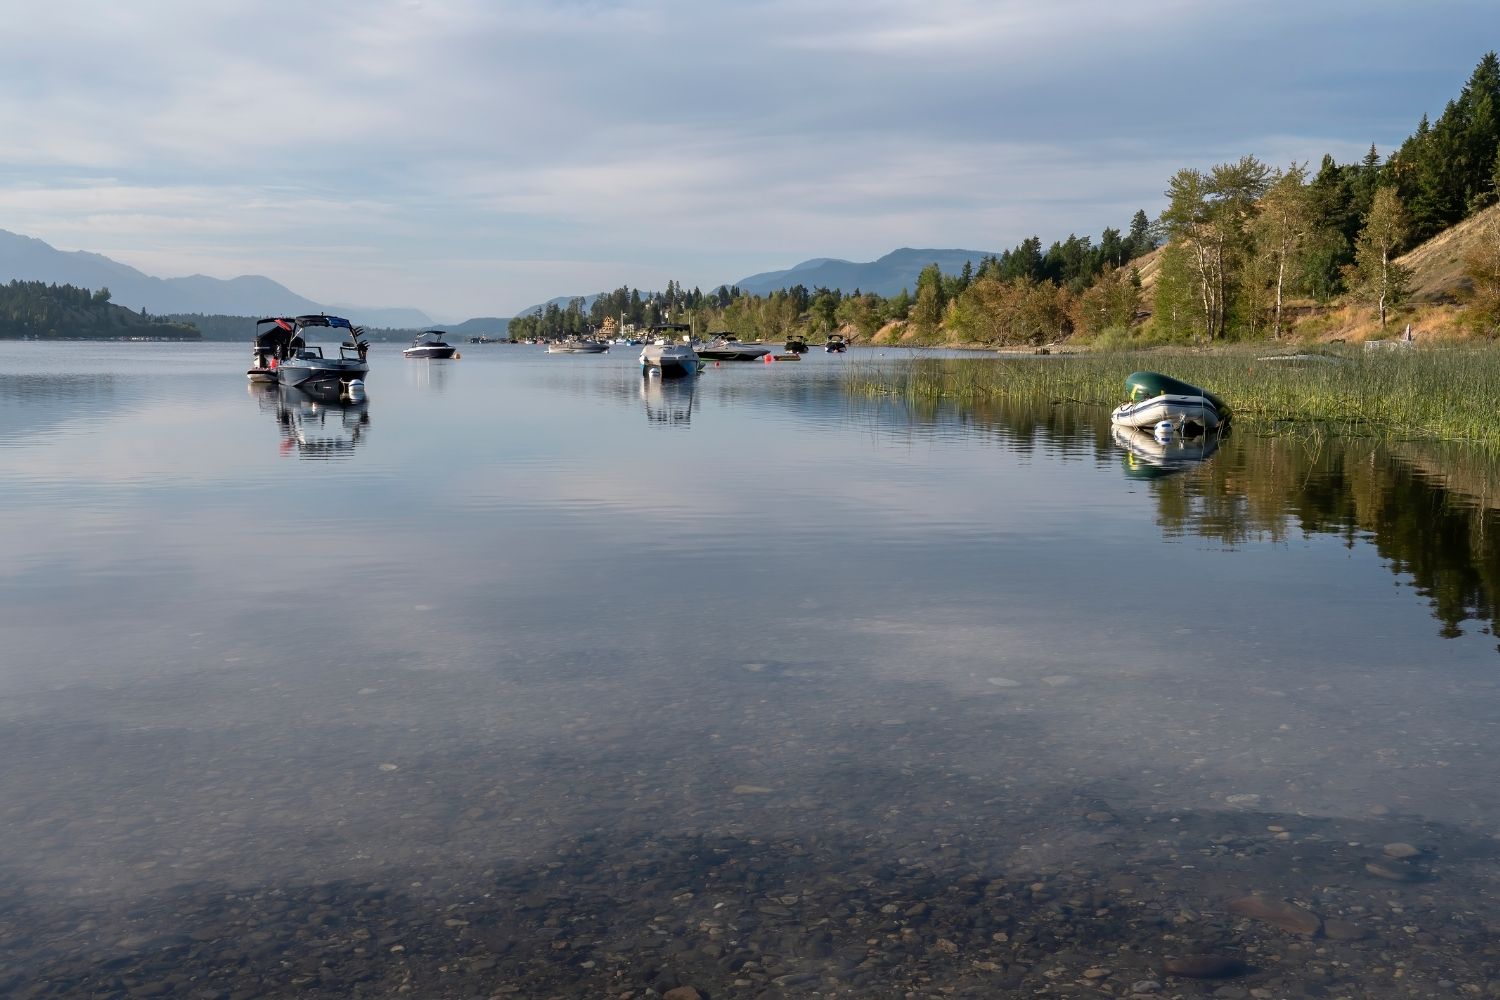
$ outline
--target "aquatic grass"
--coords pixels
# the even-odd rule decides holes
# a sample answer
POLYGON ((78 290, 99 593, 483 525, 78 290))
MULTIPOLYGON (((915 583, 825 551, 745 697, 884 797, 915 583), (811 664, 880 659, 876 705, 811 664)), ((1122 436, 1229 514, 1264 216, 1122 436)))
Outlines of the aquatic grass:
POLYGON ((1263 433, 1300 433, 1322 431, 1405 440, 1453 440, 1500 450, 1500 347, 1366 352, 1354 348, 1320 354, 1316 360, 1268 361, 1266 345, 1213 350, 1169 350, 1010 358, 920 359, 898 366, 857 366, 850 372, 849 391, 864 395, 976 402, 988 399, 1039 397, 1111 409, 1124 399, 1123 380, 1133 370, 1157 370, 1209 389, 1229 402, 1236 425, 1263 433))

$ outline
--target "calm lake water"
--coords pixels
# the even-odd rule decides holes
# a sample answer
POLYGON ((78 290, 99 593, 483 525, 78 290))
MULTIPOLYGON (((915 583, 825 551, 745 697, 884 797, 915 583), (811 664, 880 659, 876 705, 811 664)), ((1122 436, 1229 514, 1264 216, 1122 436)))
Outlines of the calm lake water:
POLYGON ((1500 651, 1500 523, 1494 466, 1459 450, 1229 436, 1211 456, 1115 443, 1105 413, 1047 401, 960 411, 849 396, 840 380, 849 367, 905 364, 894 351, 708 368, 696 383, 643 381, 629 347, 591 358, 504 345, 466 345, 458 362, 410 362, 377 344, 364 405, 326 405, 246 385, 244 345, 0 344, 0 994, 8 996, 650 996, 689 986, 703 996, 1500 996, 1500 651))

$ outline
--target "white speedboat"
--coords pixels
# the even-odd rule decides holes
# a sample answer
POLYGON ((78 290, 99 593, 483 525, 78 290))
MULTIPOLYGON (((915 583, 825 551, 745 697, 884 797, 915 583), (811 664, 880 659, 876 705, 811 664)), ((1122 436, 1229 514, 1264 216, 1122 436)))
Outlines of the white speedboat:
POLYGON ((355 326, 343 317, 316 314, 296 317, 294 331, 290 340, 287 359, 276 366, 277 382, 283 386, 303 386, 310 383, 337 383, 346 389, 355 381, 361 382, 361 389, 369 369, 367 361, 368 342, 363 339, 363 328, 355 326), (338 357, 325 356, 322 346, 307 344, 307 333, 316 329, 348 330, 348 339, 340 343, 338 357))
POLYGON ((696 375, 702 368, 703 362, 691 343, 689 326, 684 324, 659 324, 650 328, 655 340, 643 346, 640 356, 643 376, 656 376, 671 378, 696 375))
POLYGON ((402 352, 404 357, 420 359, 446 359, 458 357, 456 348, 444 342, 444 332, 439 330, 429 330, 421 333, 413 340, 411 345, 402 352))
POLYGON ((762 344, 740 341, 736 335, 727 332, 713 335, 711 340, 697 348, 697 355, 705 360, 726 361, 755 361, 771 353, 771 347, 762 344))

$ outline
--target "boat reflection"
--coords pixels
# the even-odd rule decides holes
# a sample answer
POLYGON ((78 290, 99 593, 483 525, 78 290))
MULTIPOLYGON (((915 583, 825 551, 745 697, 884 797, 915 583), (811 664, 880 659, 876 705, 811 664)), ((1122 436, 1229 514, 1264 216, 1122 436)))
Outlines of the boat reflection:
POLYGON ((1125 451, 1125 474, 1129 479, 1152 480, 1174 476, 1197 466, 1209 458, 1217 451, 1225 432, 1202 434, 1190 437, 1175 433, 1159 437, 1137 428, 1116 424, 1111 429, 1113 442, 1125 451))
POLYGON ((263 386, 262 408, 273 408, 281 431, 281 454, 296 453, 299 458, 310 460, 340 460, 349 458, 365 440, 370 422, 367 398, 351 398, 335 384, 327 387, 319 386, 307 389, 289 386, 263 386))
POLYGON ((655 426, 686 428, 690 423, 697 380, 692 378, 680 379, 665 379, 658 377, 642 377, 640 381, 640 395, 643 402, 648 422, 655 426))

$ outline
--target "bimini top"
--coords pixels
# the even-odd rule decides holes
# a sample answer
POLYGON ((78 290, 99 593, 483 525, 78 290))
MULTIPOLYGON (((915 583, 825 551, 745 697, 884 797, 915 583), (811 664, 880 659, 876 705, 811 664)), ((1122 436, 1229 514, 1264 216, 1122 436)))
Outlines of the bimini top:
POLYGON ((347 329, 356 334, 362 333, 362 328, 356 327, 347 319, 341 317, 322 314, 310 314, 296 317, 295 324, 299 327, 320 326, 325 327, 347 329))
POLYGON ((440 330, 430 330, 420 333, 412 342, 412 346, 436 346, 440 345, 445 346, 444 340, 445 332, 440 330))
POLYGON ((256 321, 255 346, 272 349, 284 349, 291 341, 295 334, 294 320, 288 317, 268 317, 256 321), (263 331, 260 327, 270 325, 263 331))
POLYGON ((356 347, 361 345, 364 331, 363 327, 354 325, 346 318, 321 314, 310 314, 296 317, 295 322, 298 332, 307 327, 326 327, 336 329, 344 329, 349 331, 350 339, 344 346, 356 347))

